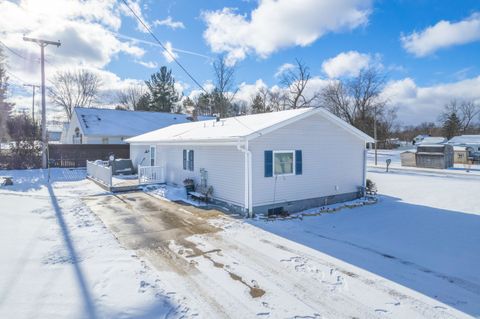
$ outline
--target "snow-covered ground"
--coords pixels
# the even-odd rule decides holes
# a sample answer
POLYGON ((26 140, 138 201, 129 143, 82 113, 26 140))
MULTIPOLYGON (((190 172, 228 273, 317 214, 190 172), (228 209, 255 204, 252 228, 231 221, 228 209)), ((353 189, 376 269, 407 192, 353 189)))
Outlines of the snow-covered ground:
POLYGON ((202 211, 156 198, 150 195, 181 198, 177 189, 156 189, 151 194, 105 196, 104 191, 84 178, 85 172, 80 170, 53 170, 51 187, 41 171, 0 171, 0 175, 14 175, 15 186, 0 188, 0 318, 180 318, 248 317, 269 318, 460 318, 480 315, 480 255, 477 250, 480 243, 480 179, 475 176, 446 176, 408 172, 383 173, 381 169, 373 169, 367 176, 377 183, 381 196, 377 204, 299 219, 269 221, 236 219, 202 211), (138 247, 143 235, 139 230, 145 231, 148 250, 128 248, 126 242, 138 247), (146 229, 161 220, 166 227, 153 234, 146 229), (179 240, 167 240, 185 232, 193 234, 179 240), (118 224, 101 222, 110 214, 118 224), (160 242, 157 236, 166 239, 165 247, 154 246, 160 242))
POLYGON ((85 178, 85 170, 65 170, 53 169, 51 176, 53 181, 50 187, 46 180, 46 175, 41 170, 23 171, 0 171, 0 175, 14 176, 15 186, 0 188, 0 318, 162 318, 182 311, 177 304, 163 289, 157 272, 145 261, 140 260, 134 252, 122 248, 116 240, 100 221, 82 202, 81 197, 103 194, 103 190, 85 178))
POLYGON ((385 173, 380 170, 373 170, 366 176, 376 182, 381 195, 378 204, 323 215, 285 222, 254 222, 256 226, 296 242, 320 251, 405 286, 475 316, 480 316, 480 254, 478 248, 480 244, 480 178, 464 177, 445 177, 422 175, 406 172, 385 173))

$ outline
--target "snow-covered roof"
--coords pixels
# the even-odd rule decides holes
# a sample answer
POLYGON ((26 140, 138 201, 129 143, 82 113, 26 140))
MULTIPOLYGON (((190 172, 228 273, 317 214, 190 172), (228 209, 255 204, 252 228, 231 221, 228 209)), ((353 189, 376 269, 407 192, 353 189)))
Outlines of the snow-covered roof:
MULTIPOLYGON (((133 111, 93 108, 84 108, 76 107, 74 111, 81 126, 84 135, 91 136, 106 136, 129 137, 136 136, 151 131, 166 127, 175 124, 191 122, 191 115, 156 112, 133 111)), ((198 120, 203 120, 212 119, 212 117, 201 116, 198 120)))
POLYGON ((443 137, 434 137, 426 136, 428 137, 424 137, 424 139, 418 142, 417 145, 435 144, 439 144, 444 143, 448 140, 447 139, 443 137))
POLYGON ((480 145, 480 135, 462 135, 460 136, 456 136, 452 138, 448 141, 449 144, 462 145, 468 145, 472 144, 476 145, 480 145))
POLYGON ((155 143, 162 142, 166 143, 185 142, 226 142, 237 141, 240 139, 253 139, 288 124, 307 117, 313 114, 319 114, 328 120, 338 125, 367 142, 373 142, 372 138, 361 131, 355 128, 322 108, 302 108, 298 109, 259 114, 240 116, 222 119, 218 121, 213 120, 180 124, 161 129, 128 139, 127 143, 155 143))
POLYGON ((466 151, 467 149, 467 147, 463 146, 453 146, 454 151, 466 151))

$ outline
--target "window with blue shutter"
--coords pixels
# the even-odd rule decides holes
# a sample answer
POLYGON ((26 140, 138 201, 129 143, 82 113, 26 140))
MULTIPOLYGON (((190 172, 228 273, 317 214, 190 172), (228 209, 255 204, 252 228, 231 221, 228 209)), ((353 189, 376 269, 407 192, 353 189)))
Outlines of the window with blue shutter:
POLYGON ((272 177, 273 175, 273 151, 269 150, 265 151, 264 152, 264 176, 267 177, 272 177))
POLYGON ((296 150, 295 153, 295 174, 298 175, 302 175, 303 170, 302 163, 302 151, 300 150, 296 150))
POLYGON ((187 168, 187 150, 184 149, 183 152, 183 169, 186 170, 187 168))

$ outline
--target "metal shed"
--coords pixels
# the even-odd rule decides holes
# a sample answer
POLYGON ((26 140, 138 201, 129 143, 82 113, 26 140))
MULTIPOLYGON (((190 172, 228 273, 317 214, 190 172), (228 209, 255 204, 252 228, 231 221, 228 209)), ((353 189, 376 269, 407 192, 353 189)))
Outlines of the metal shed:
POLYGON ((428 168, 443 169, 453 167, 454 155, 453 147, 450 145, 441 145, 435 144, 433 145, 426 145, 418 146, 417 150, 416 159, 416 167, 428 168))

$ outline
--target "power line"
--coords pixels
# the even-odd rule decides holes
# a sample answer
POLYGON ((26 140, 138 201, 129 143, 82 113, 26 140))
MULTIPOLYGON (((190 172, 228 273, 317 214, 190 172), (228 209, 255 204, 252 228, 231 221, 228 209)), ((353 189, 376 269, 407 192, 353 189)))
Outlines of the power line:
POLYGON ((207 90, 190 74, 184 66, 180 63, 172 52, 166 48, 163 44, 155 35, 151 30, 145 23, 138 15, 130 6, 127 2, 126 0, 122 0, 122 1, 125 5, 132 13, 135 17, 142 25, 145 29, 155 40, 166 52, 171 58, 187 75, 198 87, 206 93, 208 94, 207 90))
MULTIPOLYGON (((28 61, 32 61, 32 60, 24 56, 12 49, 3 42, 0 39, 0 44, 1 44, 9 51, 16 56, 20 58, 24 59, 28 61)), ((34 61, 38 63, 41 62, 38 60, 33 60, 34 61)))
MULTIPOLYGON (((10 71, 9 70, 5 70, 7 74, 8 73, 11 76, 18 80, 19 81, 23 83, 26 83, 26 81, 25 81, 10 71)), ((20 83, 19 87, 21 85, 20 83)))

